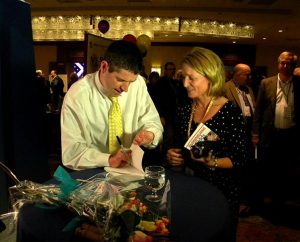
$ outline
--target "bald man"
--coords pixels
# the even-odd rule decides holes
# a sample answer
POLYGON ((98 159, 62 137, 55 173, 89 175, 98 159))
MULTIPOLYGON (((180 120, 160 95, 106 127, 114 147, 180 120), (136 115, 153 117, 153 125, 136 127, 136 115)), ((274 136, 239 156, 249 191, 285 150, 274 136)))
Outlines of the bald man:
POLYGON ((251 81, 251 69, 248 65, 240 63, 242 64, 238 64, 234 67, 232 80, 225 83, 225 94, 228 99, 232 101, 235 106, 240 108, 244 117, 245 117, 247 123, 251 123, 255 107, 255 98, 252 89, 249 85, 251 81))
POLYGON ((251 83, 251 67, 245 64, 241 63, 235 66, 233 70, 233 75, 231 80, 225 83, 225 94, 228 99, 233 102, 234 105, 241 110, 246 122, 246 129, 248 140, 248 145, 249 159, 248 166, 241 172, 242 190, 242 200, 240 212, 240 216, 247 216, 253 213, 258 199, 256 196, 256 188, 257 184, 255 184, 256 169, 255 155, 254 148, 251 142, 251 137, 252 123, 255 106, 255 99, 252 88, 248 85, 251 83))

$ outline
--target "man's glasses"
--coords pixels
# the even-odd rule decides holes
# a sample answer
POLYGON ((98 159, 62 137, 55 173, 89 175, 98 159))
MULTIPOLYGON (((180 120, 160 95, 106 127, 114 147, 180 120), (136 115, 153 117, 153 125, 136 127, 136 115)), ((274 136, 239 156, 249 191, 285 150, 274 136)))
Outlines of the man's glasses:
POLYGON ((244 73, 240 75, 250 78, 251 78, 251 74, 250 73, 248 74, 244 73))

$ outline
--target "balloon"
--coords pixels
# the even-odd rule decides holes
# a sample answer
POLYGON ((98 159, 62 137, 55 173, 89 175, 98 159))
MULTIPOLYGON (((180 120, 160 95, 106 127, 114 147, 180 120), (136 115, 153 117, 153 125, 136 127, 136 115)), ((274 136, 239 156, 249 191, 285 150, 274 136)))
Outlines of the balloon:
POLYGON ((144 34, 142 35, 140 35, 137 39, 137 45, 141 52, 145 52, 143 51, 148 50, 151 45, 151 41, 150 37, 144 34))
POLYGON ((145 46, 138 46, 140 53, 142 57, 145 57, 147 55, 144 53, 147 53, 147 50, 145 46))
POLYGON ((147 50, 143 51, 144 52, 140 51, 141 55, 142 59, 143 58, 147 55, 147 50))
POLYGON ((100 22, 99 20, 98 27, 99 31, 104 34, 108 31, 110 26, 109 27, 109 22, 106 20, 101 20, 100 22))
POLYGON ((128 34, 124 36, 123 39, 125 41, 126 41, 136 44, 137 40, 135 36, 131 34, 128 34))

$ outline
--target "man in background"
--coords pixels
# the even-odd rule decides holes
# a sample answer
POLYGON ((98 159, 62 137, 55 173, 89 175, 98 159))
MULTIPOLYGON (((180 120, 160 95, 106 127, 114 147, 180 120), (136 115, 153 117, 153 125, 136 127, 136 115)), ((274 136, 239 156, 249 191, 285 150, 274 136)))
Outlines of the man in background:
POLYGON ((255 97, 251 87, 250 87, 249 83, 251 83, 251 69, 248 65, 240 63, 235 66, 233 70, 233 76, 231 80, 225 83, 225 87, 226 97, 233 102, 233 104, 241 110, 247 124, 248 134, 250 135, 252 127, 252 120, 255 107, 255 97))
POLYGON ((179 103, 183 101, 187 97, 187 93, 185 88, 184 88, 182 79, 180 80, 175 79, 176 67, 173 62, 167 62, 164 66, 164 74, 159 80, 156 87, 157 89, 156 93, 157 95, 156 102, 157 107, 162 123, 164 127, 164 135, 162 147, 162 151, 163 157, 167 150, 172 147, 173 143, 174 123, 176 109, 179 103))
POLYGON ((42 108, 43 112, 47 112, 51 110, 48 109, 48 106, 51 100, 50 88, 50 84, 48 80, 46 79, 44 74, 42 70, 36 70, 36 79, 38 87, 38 96, 39 94, 38 100, 41 106, 41 110, 42 108))
POLYGON ((54 112, 59 112, 61 107, 62 102, 64 95, 64 90, 63 92, 64 87, 64 83, 63 81, 58 75, 56 70, 51 70, 50 75, 50 80, 51 94, 51 98, 52 108, 54 112))
POLYGON ((261 183, 260 187, 264 188, 264 194, 268 201, 272 203, 274 209, 273 214, 278 216, 279 221, 285 206, 285 201, 291 196, 298 195, 299 188, 297 178, 293 175, 299 166, 298 154, 299 146, 297 141, 299 137, 300 93, 300 81, 299 77, 292 75, 297 63, 297 57, 294 53, 287 51, 283 51, 279 56, 277 61, 278 65, 278 74, 262 80, 260 85, 256 102, 256 108, 253 121, 252 138, 252 144, 261 146, 261 160, 262 168, 261 183))
POLYGON ((233 68, 233 74, 232 79, 225 83, 225 94, 228 99, 232 101, 235 106, 240 109, 244 117, 246 126, 245 127, 247 135, 249 159, 246 166, 243 170, 241 175, 242 199, 240 214, 240 216, 247 216, 255 212, 258 203, 256 178, 257 172, 257 161, 255 155, 255 150, 252 144, 251 140, 251 136, 253 116, 255 108, 255 97, 252 89, 249 84, 251 83, 251 69, 249 65, 240 63, 233 68))

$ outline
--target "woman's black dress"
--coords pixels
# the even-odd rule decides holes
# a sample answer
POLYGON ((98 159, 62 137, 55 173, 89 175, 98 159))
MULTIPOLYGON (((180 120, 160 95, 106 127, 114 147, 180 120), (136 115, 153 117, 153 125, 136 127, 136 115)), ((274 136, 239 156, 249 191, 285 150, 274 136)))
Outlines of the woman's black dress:
MULTIPOLYGON (((188 130, 191 111, 191 103, 187 103, 178 108, 176 119, 176 127, 175 146, 184 150, 185 162, 185 167, 192 169, 195 176, 198 176, 214 185, 223 192, 228 201, 235 223, 238 223, 239 199, 239 187, 240 183, 239 178, 240 169, 246 165, 248 155, 247 152, 247 144, 244 119, 240 111, 229 101, 212 117, 212 118, 205 122, 205 125, 218 135, 219 139, 213 146, 210 145, 216 158, 221 157, 229 157, 233 164, 233 169, 218 169, 213 170, 205 166, 198 162, 193 161, 190 157, 190 151, 184 148, 183 147, 188 138, 188 130)), ((198 123, 192 122, 190 134, 196 129, 198 123)))

